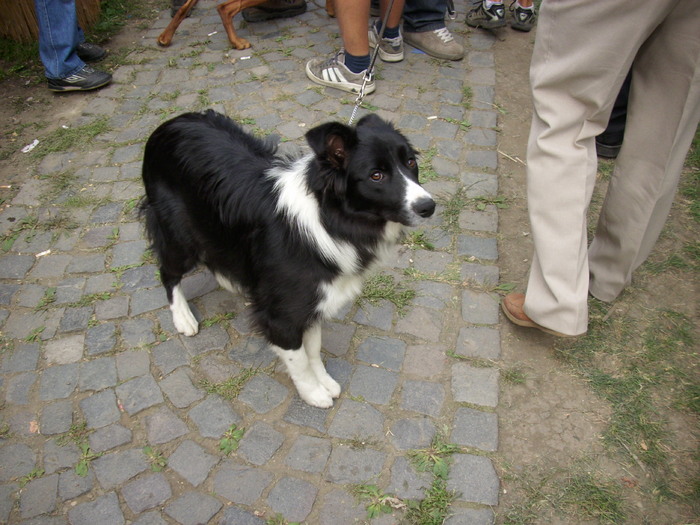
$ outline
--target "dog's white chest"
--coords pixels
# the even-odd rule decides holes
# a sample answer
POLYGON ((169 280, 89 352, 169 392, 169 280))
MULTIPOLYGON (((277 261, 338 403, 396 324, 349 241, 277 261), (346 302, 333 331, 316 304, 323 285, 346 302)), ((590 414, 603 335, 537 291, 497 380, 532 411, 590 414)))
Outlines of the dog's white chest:
POLYGON ((340 275, 330 282, 321 285, 321 299, 317 308, 322 317, 326 318, 330 318, 334 316, 347 304, 355 300, 361 294, 364 279, 362 275, 340 275))

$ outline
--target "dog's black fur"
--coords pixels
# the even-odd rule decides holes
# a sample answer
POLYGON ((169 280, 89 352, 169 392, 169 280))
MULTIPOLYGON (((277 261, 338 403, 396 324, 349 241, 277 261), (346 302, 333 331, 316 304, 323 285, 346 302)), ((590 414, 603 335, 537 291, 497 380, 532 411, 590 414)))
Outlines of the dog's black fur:
MULTIPOLYGON (((182 114, 157 128, 146 144, 142 171, 146 194, 141 206, 152 247, 160 263, 160 274, 178 331, 192 336, 197 331, 196 323, 178 286, 184 274, 201 264, 207 266, 225 286, 237 281, 252 300, 252 319, 256 327, 278 350, 304 350, 305 334, 359 293, 363 274, 398 242, 402 225, 411 226, 432 215, 436 204, 418 184, 416 153, 406 138, 389 124, 373 114, 360 120, 355 128, 338 123, 321 124, 305 134, 312 153, 299 158, 278 157, 274 146, 245 132, 241 126, 214 111, 182 114)), ((290 374, 305 401, 328 407, 328 400, 307 399, 289 363, 290 374)))

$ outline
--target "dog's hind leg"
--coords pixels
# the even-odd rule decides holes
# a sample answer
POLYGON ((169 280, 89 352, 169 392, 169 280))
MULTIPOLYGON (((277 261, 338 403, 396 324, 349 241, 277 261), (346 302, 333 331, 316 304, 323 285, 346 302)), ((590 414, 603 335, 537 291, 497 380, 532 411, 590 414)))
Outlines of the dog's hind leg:
POLYGON ((275 345, 271 345, 272 348, 279 357, 285 364, 288 372, 301 398, 309 405, 321 408, 330 408, 333 404, 333 400, 328 390, 320 383, 318 378, 311 365, 303 344, 300 348, 295 350, 285 350, 280 347, 275 345))
POLYGON ((330 394, 332 398, 338 398, 341 391, 341 387, 327 372, 321 358, 322 335, 321 324, 317 323, 305 332, 303 338, 303 345, 309 360, 310 366, 320 383, 330 394))

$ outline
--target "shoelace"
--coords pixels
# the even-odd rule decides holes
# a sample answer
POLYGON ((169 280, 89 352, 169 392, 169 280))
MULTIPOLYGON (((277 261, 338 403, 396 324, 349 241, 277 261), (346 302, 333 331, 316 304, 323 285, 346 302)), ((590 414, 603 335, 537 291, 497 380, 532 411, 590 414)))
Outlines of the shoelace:
POLYGON ((449 30, 445 27, 443 28, 437 29, 433 31, 442 41, 446 44, 452 41, 453 37, 449 30))

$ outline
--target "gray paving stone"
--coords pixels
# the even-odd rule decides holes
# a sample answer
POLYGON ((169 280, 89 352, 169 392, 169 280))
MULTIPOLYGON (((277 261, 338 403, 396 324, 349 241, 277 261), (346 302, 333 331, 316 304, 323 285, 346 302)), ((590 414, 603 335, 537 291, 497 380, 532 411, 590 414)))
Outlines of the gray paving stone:
POLYGON ((69 431, 73 421, 73 408, 71 400, 63 400, 48 404, 43 407, 42 414, 40 421, 40 429, 42 435, 51 435, 60 434, 69 431))
POLYGON ((270 425, 259 420, 251 428, 247 429, 240 443, 238 451, 239 456, 256 465, 263 465, 268 462, 284 442, 284 435, 276 430, 270 425))
POLYGON ((35 343, 16 343, 12 349, 8 349, 3 357, 1 371, 7 373, 35 371, 40 354, 39 345, 35 343))
POLYGON ((17 284, 0 283, 0 304, 5 305, 10 305, 13 297, 20 288, 21 287, 17 284))
POLYGON ((151 352, 155 364, 163 375, 169 374, 174 370, 181 366, 189 364, 189 359, 186 350, 178 338, 172 338, 163 342, 152 348, 151 352))
POLYGON ((226 403, 220 398, 214 395, 210 395, 202 402, 190 410, 188 414, 190 418, 195 424, 203 437, 219 438, 234 424, 238 425, 241 421, 241 417, 226 403))
POLYGON ((295 442, 285 460, 285 464, 294 469, 312 473, 318 473, 323 470, 328 460, 331 450, 331 445, 330 441, 312 436, 300 435, 295 442))
POLYGON ((478 405, 492 407, 496 407, 498 400, 498 380, 499 374, 497 369, 487 368, 476 368, 466 363, 457 363, 452 366, 452 389, 453 399, 458 402, 466 402, 478 405))
POLYGON ((462 319, 467 322, 475 324, 497 324, 499 320, 499 297, 493 294, 464 290, 462 293, 462 319))
POLYGON ((68 518, 71 525, 94 525, 98 523, 106 525, 123 525, 125 521, 123 514, 119 506, 118 498, 115 492, 110 492, 105 495, 99 497, 92 501, 88 501, 80 504, 68 511, 68 518))
POLYGON ((85 307, 79 307, 75 308, 71 307, 66 308, 60 322, 60 331, 64 332, 85 331, 88 327, 88 323, 92 315, 94 310, 92 306, 85 307))
POLYGON ((93 429, 104 427, 118 421, 121 416, 118 406, 118 401, 113 389, 107 389, 93 394, 83 399, 79 403, 88 428, 93 429))
POLYGON ((457 345, 454 351, 459 355, 489 359, 498 359, 500 356, 500 330, 488 327, 476 327, 472 326, 461 328, 458 336, 457 345))
POLYGON ((285 421, 292 424, 311 428, 323 433, 326 431, 326 420, 328 416, 328 410, 315 407, 312 407, 304 402, 296 394, 292 399, 284 416, 285 421))
MULTIPOLYGON (((116 222, 119 218, 123 207, 122 203, 111 202, 98 207, 93 213, 90 219, 93 224, 110 223, 116 222)), ((118 170, 114 170, 109 175, 107 180, 110 181, 115 180, 118 170)), ((96 172, 93 173, 94 180, 100 180, 100 177, 96 177, 96 172)))
POLYGON ((116 359, 117 371, 119 380, 123 381, 148 374, 150 367, 150 361, 148 353, 143 350, 134 350, 130 351, 125 351, 117 354, 116 359))
POLYGON ((116 392, 123 408, 130 416, 132 416, 145 409, 164 402, 163 396, 157 384, 150 374, 132 379, 116 387, 116 392))
POLYGON ((161 505, 167 501, 172 495, 172 490, 164 474, 159 472, 144 476, 125 485, 121 491, 123 497, 130 510, 137 515, 147 510, 161 505))
POLYGON ((263 492, 270 484, 274 478, 272 473, 263 469, 255 468, 233 462, 229 459, 216 473, 213 478, 213 489, 215 494, 219 495, 236 504, 251 505, 260 498, 263 492))
POLYGON ((361 343, 357 350, 357 358, 372 365, 378 365, 389 370, 396 371, 400 370, 405 356, 406 344, 402 341, 398 339, 386 337, 369 337, 361 343))
POLYGON ((148 319, 131 319, 121 323, 121 336, 127 348, 142 347, 155 341, 154 326, 153 322, 148 319))
MULTIPOLYGON (((86 279, 79 280, 83 283, 85 294, 93 294, 109 292, 113 292, 116 287, 115 277, 109 273, 99 274, 91 276, 86 279)), ((76 301, 79 297, 78 297, 67 302, 76 301)), ((57 296, 58 298, 58 291, 57 296)))
POLYGON ((493 205, 487 205, 483 211, 475 210, 463 210, 459 216, 459 224, 462 229, 494 233, 497 231, 498 225, 498 215, 496 207, 493 205))
POLYGON ((237 399, 250 406, 257 414, 263 414, 272 410, 284 402, 287 398, 289 390, 274 379, 266 375, 257 375, 249 380, 242 389, 237 399))
MULTIPOLYGON (((235 346, 228 354, 229 358, 243 367, 259 367, 263 368, 274 362, 277 358, 276 354, 269 348, 269 346, 262 338, 254 336, 248 336, 240 343, 235 346)), ((190 352, 195 351, 197 349, 187 347, 190 352)), ((217 339, 224 339, 220 335, 217 339)))
POLYGON ((391 328, 396 311, 396 307, 390 302, 386 300, 382 300, 374 304, 367 302, 363 302, 353 318, 354 322, 362 325, 374 327, 388 332, 391 328))
POLYGON ((144 265, 142 266, 125 270, 120 279, 122 285, 121 290, 127 292, 131 292, 140 288, 152 288, 160 285, 160 281, 157 277, 157 273, 158 268, 154 265, 144 265))
POLYGON ((159 510, 151 511, 141 514, 138 519, 134 521, 132 525, 168 525, 168 523, 162 518, 159 510))
POLYGON ((218 525, 265 525, 265 521, 242 509, 235 507, 230 507, 225 509, 224 513, 218 525))
POLYGON ((347 439, 377 439, 383 437, 383 427, 385 418, 383 414, 372 406, 365 403, 361 403, 348 399, 342 399, 340 407, 336 413, 328 429, 328 434, 332 436, 347 439))
POLYGON ((104 357, 88 361, 80 364, 80 373, 79 386, 80 390, 100 390, 110 387, 114 387, 117 383, 117 375, 115 358, 110 357, 104 357))
POLYGON ((193 441, 185 439, 168 459, 168 467, 171 468, 192 485, 196 487, 205 481, 211 471, 218 462, 219 458, 208 453, 201 447, 193 441))
POLYGON ((172 518, 183 525, 197 525, 206 523, 221 509, 222 505, 220 502, 211 496, 199 492, 189 491, 165 506, 164 512, 172 518))
POLYGON ((105 255, 101 253, 95 253, 97 254, 80 255, 74 256, 71 260, 66 269, 66 273, 96 273, 105 271, 105 255))
POLYGON ((110 320, 119 318, 128 315, 129 305, 129 298, 126 296, 119 296, 117 297, 113 297, 107 300, 96 303, 95 308, 95 316, 97 320, 110 320))
POLYGON ((406 457, 397 457, 391 468, 391 477, 385 493, 392 494, 402 499, 421 500, 425 498, 426 490, 430 488, 433 480, 433 475, 429 472, 420 472, 416 471, 406 457))
POLYGON ((190 356, 198 355, 205 352, 215 350, 222 350, 226 348, 229 343, 229 336, 225 329, 219 325, 215 325, 207 328, 200 326, 200 332, 196 335, 192 337, 188 337, 181 339, 190 356))
POLYGON ((462 183, 467 189, 465 193, 467 197, 494 196, 498 193, 498 179, 496 175, 469 171, 461 175, 460 179, 462 183))
POLYGON ((459 407, 455 414, 452 428, 451 441, 458 444, 471 447, 490 452, 496 452, 498 445, 498 419, 495 413, 481 411, 465 407, 459 407))
POLYGON ((75 389, 77 385, 79 377, 79 365, 75 363, 63 365, 55 365, 44 370, 41 377, 40 394, 40 400, 45 401, 67 398, 75 389))
POLYGON ((17 374, 7 379, 5 390, 5 401, 10 404, 19 405, 28 405, 31 400, 30 398, 31 392, 37 380, 37 374, 32 372, 27 372, 23 373, 17 374))
POLYGON ((132 317, 164 307, 168 304, 165 292, 160 286, 155 288, 147 289, 138 289, 131 295, 130 304, 130 314, 132 317))
POLYGON ((467 256, 488 261, 494 261, 498 258, 497 247, 497 242, 495 238, 476 237, 468 235, 459 235, 457 241, 457 253, 461 256, 467 256))
POLYGON ((112 255, 111 268, 117 268, 137 264, 142 264, 144 253, 148 246, 147 242, 144 240, 139 240, 137 241, 130 241, 116 244, 112 251, 112 255))
POLYGON ((55 254, 57 255, 47 255, 38 259, 31 271, 29 276, 34 279, 49 278, 54 278, 61 277, 65 272, 65 270, 72 257, 69 255, 55 254))
POLYGON ((489 286, 489 287, 497 285, 499 280, 499 271, 497 266, 484 265, 475 263, 464 263, 461 268, 460 274, 462 280, 471 283, 478 285, 489 286))
POLYGON ((495 518, 494 511, 490 509, 473 509, 469 508, 461 509, 451 508, 453 514, 444 521, 444 525, 493 525, 495 522, 495 518))
POLYGON ((355 483, 365 483, 371 481, 382 472, 386 458, 386 454, 382 452, 369 448, 355 448, 345 445, 339 444, 333 446, 325 474, 325 479, 331 482, 340 484, 355 483))
POLYGON ((442 409, 446 394, 444 388, 441 384, 427 381, 415 381, 411 380, 404 382, 401 397, 401 407, 405 409, 414 411, 434 417, 438 417, 442 409))
POLYGON ((131 430, 117 423, 97 429, 89 435, 89 443, 92 450, 97 453, 103 452, 111 449, 131 442, 132 436, 131 430))
POLYGON ((139 449, 126 449, 128 450, 119 451, 106 454, 94 460, 91 464, 98 481, 104 490, 110 490, 123 484, 148 468, 148 464, 145 454, 139 449))
POLYGON ((155 412, 146 416, 145 420, 148 442, 152 444, 160 444, 169 442, 188 433, 188 426, 167 407, 161 407, 155 412))
POLYGON ((384 369, 365 366, 357 366, 353 375, 349 387, 349 393, 355 397, 362 398, 370 403, 386 405, 390 403, 395 389, 398 382, 398 374, 384 369))
POLYGON ((81 453, 77 446, 71 443, 60 447, 55 440, 50 440, 45 443, 43 453, 43 465, 46 474, 51 474, 67 468, 73 468, 77 463, 80 457, 81 453))
POLYGON ((28 519, 43 514, 53 512, 56 508, 56 502, 58 491, 58 482, 59 476, 56 474, 33 479, 23 488, 20 494, 20 514, 23 519, 28 519))
POLYGON ((402 318, 396 324, 395 329, 397 333, 409 334, 424 340, 435 342, 439 341, 443 323, 444 317, 441 312, 426 308, 420 307, 414 307, 402 318))
POLYGON ((303 522, 311 511, 315 501, 318 492, 318 488, 309 482, 293 477, 285 477, 280 480, 272 489, 267 497, 267 501, 273 511, 280 514, 290 521, 303 522))
POLYGON ((406 450, 426 448, 430 445, 436 433, 436 428, 434 423, 427 417, 417 417, 419 418, 403 419, 396 421, 391 428, 391 432, 390 436, 393 444, 398 450, 406 450))
POLYGON ((93 356, 107 353, 113 350, 116 344, 116 329, 114 324, 110 323, 106 323, 88 328, 85 337, 85 345, 87 354, 93 356))
POLYGON ((186 408, 196 401, 202 399, 205 395, 204 391, 197 388, 193 385, 187 370, 182 367, 168 376, 160 382, 160 387, 172 404, 178 408, 186 408))
POLYGON ((498 505, 499 483, 498 477, 491 461, 488 457, 465 454, 457 454, 452 457, 453 459, 447 483, 447 489, 459 493, 456 500, 491 505, 498 505))
POLYGON ((320 511, 320 523, 327 524, 331 524, 360 523, 366 519, 367 511, 365 508, 365 503, 361 502, 346 490, 336 489, 325 495, 320 511))
POLYGON ((81 476, 75 473, 74 469, 64 471, 59 474, 58 493, 59 499, 64 502, 68 500, 74 499, 94 489, 95 475, 90 469, 85 476, 81 476))
POLYGON ((49 364, 65 364, 77 362, 83 357, 84 336, 80 334, 53 340, 47 342, 44 348, 44 356, 49 364))

